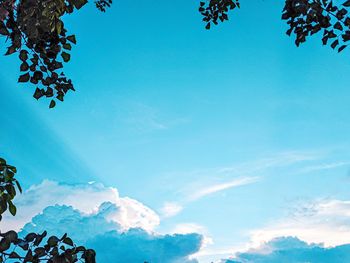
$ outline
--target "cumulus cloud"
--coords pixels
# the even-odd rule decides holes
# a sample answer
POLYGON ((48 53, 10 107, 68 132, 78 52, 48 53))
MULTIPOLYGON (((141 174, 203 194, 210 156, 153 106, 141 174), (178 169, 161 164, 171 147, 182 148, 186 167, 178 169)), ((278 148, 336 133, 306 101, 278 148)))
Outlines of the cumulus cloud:
POLYGON ((235 258, 220 261, 223 263, 279 263, 283 262, 294 263, 301 263, 305 262, 312 263, 342 263, 350 261, 350 245, 345 245, 328 248, 326 248, 318 244, 309 244, 294 237, 280 237, 263 244, 258 249, 252 250, 242 253, 237 253, 235 258))
POLYGON ((104 202, 95 213, 88 214, 84 214, 70 206, 52 206, 45 208, 43 212, 33 218, 31 222, 25 225, 21 234, 25 235, 29 232, 40 232, 46 229, 50 234, 61 235, 68 233, 76 242, 95 249, 97 253, 97 262, 105 263, 110 262, 140 262, 169 263, 182 262, 184 263, 197 262, 196 260, 190 259, 190 255, 195 253, 202 247, 202 236, 196 233, 188 234, 159 235, 145 231, 140 228, 131 228, 126 231, 122 231, 123 227, 115 221, 107 219, 121 208, 115 204, 110 202, 104 202))
POLYGON ((16 196, 16 204, 18 212, 15 218, 8 215, 0 222, 0 226, 2 230, 11 229, 18 230, 44 209, 49 206, 56 205, 69 205, 85 214, 95 213, 103 203, 108 202, 112 203, 118 208, 115 212, 111 212, 108 216, 108 220, 117 222, 123 230, 134 228, 141 228, 151 232, 155 227, 159 225, 160 220, 158 215, 151 209, 136 200, 126 197, 120 197, 117 189, 93 182, 88 184, 71 185, 45 180, 41 184, 32 186, 21 195, 16 196))
POLYGON ((268 241, 274 238, 282 236, 295 236, 302 240, 311 243, 324 243, 325 246, 335 246, 350 243, 350 201, 336 200, 322 200, 320 201, 312 202, 303 204, 299 204, 297 209, 289 216, 273 222, 269 225, 261 229, 255 230, 251 232, 252 240, 252 246, 257 246, 264 242, 268 241))
POLYGON ((198 233, 207 234, 207 231, 205 227, 201 225, 194 223, 180 223, 182 224, 177 224, 173 230, 170 232, 175 233, 180 233, 184 234, 191 233, 198 233))
POLYGON ((66 232, 78 244, 95 249, 97 253, 97 262, 105 263, 110 262, 122 263, 126 262, 179 263, 193 263, 198 262, 190 256, 198 252, 205 243, 204 237, 197 233, 187 233, 157 234, 154 228, 160 224, 159 216, 151 209, 138 201, 128 197, 121 197, 116 189, 93 182, 86 184, 74 185, 64 184, 52 181, 45 181, 40 184, 31 187, 16 199, 16 203, 18 210, 16 217, 6 215, 0 226, 3 231, 10 229, 21 230, 20 235, 25 235, 30 232, 41 232, 45 230, 51 235, 61 236, 66 232))

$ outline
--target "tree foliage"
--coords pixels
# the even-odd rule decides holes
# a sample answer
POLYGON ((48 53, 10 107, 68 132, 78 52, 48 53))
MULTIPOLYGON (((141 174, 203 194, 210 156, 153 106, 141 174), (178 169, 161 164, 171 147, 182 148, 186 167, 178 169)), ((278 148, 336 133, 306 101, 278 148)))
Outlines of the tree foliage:
MULTIPOLYGON (((41 262, 54 263, 72 263, 76 262, 95 263, 95 251, 91 249, 88 249, 83 246, 78 246, 73 243, 72 239, 65 234, 59 238, 55 236, 47 237, 47 233, 45 230, 42 234, 32 233, 27 234, 24 238, 19 238, 17 231, 12 230, 4 233, 0 233, 0 262, 17 263, 22 262, 24 263, 28 262, 37 263, 41 262)), ((8 210, 14 217, 16 214, 16 208, 12 201, 16 195, 16 188, 22 193, 21 187, 17 180, 14 177, 18 169, 11 165, 8 165, 4 159, 0 158, 0 220, 2 219, 2 215, 8 210)))
MULTIPOLYGON (((69 34, 64 24, 63 19, 64 15, 71 14, 82 7, 88 2, 86 0, 0 0, 0 35, 5 36, 8 43, 6 55, 18 54, 19 58, 21 62, 20 67, 21 74, 17 81, 23 83, 30 82, 36 86, 34 94, 34 99, 39 99, 45 97, 50 99, 50 109, 56 105, 56 100, 63 101, 66 94, 70 90, 74 91, 74 87, 72 81, 67 77, 63 71, 63 63, 69 62, 71 57, 70 53, 72 46, 76 44, 76 38, 74 34, 69 34)), ((94 3, 99 10, 104 11, 109 7, 112 2, 111 0, 99 0, 94 3)))
POLYGON ((13 203, 13 200, 16 195, 16 187, 21 193, 22 191, 21 187, 18 181, 14 177, 17 171, 16 167, 7 164, 5 160, 1 158, 0 159, 0 221, 2 218, 2 214, 8 210, 14 217, 16 214, 16 207, 13 203))
MULTIPOLYGON (((348 15, 348 9, 350 6, 350 0, 345 1, 341 5, 332 0, 285 0, 285 4, 282 13, 282 20, 286 21, 289 27, 286 33, 290 36, 293 34, 295 35, 295 44, 298 46, 306 41, 308 37, 318 33, 322 34, 322 41, 323 45, 328 45, 339 52, 343 51, 348 46, 350 38, 350 18, 348 15)), ((212 24, 216 25, 220 22, 228 21, 228 13, 229 11, 240 7, 240 0, 210 0, 206 2, 200 2, 199 12, 203 15, 203 20, 206 24, 206 28, 210 29, 212 24)))
MULTIPOLYGON (((74 34, 69 34, 62 19, 66 15, 71 14, 83 7, 88 0, 0 0, 0 34, 6 38, 8 45, 6 55, 17 54, 21 63, 20 68, 21 73, 17 82, 25 83, 29 82, 36 86, 34 98, 39 99, 46 96, 50 101, 50 108, 55 107, 57 100, 62 101, 67 93, 75 90, 72 80, 67 77, 63 71, 64 63, 70 62, 72 46, 76 44, 76 38, 74 34)), ((306 41, 308 37, 317 34, 322 35, 322 45, 328 45, 339 52, 343 51, 348 45, 350 38, 350 18, 347 13, 350 6, 350 0, 340 3, 333 0, 284 0, 284 7, 282 11, 282 20, 286 21, 289 28, 286 33, 295 36, 295 44, 298 46, 306 41)), ((206 29, 225 21, 229 20, 229 12, 241 8, 241 0, 207 0, 199 2, 199 11, 203 18, 206 29)), ((112 0, 96 0, 95 4, 97 9, 103 12, 112 5, 112 0)))

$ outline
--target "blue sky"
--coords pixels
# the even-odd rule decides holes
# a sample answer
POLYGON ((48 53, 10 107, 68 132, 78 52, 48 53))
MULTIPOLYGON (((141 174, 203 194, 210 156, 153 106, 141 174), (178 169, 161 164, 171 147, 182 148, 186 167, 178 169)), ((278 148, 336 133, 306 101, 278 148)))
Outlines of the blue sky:
MULTIPOLYGON (((242 3, 242 8, 232 13, 229 21, 209 31, 205 31, 197 10, 198 1, 117 1, 107 13, 101 15, 91 5, 66 19, 66 26, 77 35, 78 45, 74 48, 71 61, 66 67, 66 72, 74 81, 77 92, 66 95, 66 101, 50 111, 45 100, 37 102, 32 98, 33 88, 16 84, 18 63, 16 58, 0 57, 3 67, 0 73, 2 125, 0 132, 1 143, 0 154, 18 167, 19 177, 26 189, 33 185, 40 185, 44 179, 74 185, 81 185, 93 181, 118 189, 119 195, 137 200, 154 211, 160 218, 151 230, 160 234, 198 232, 205 236, 207 245, 200 253, 199 262, 207 262, 229 256, 251 243, 256 244, 280 236, 295 236, 304 241, 336 246, 350 242, 345 238, 330 237, 327 231, 347 215, 350 155, 349 151, 350 117, 348 113, 350 92, 348 86, 350 65, 348 52, 339 54, 326 47, 322 47, 319 38, 311 39, 303 47, 295 48, 292 38, 285 36, 286 25, 280 19, 282 5, 269 0, 242 3), (305 235, 293 218, 313 227, 314 232, 305 235), (334 208, 334 214, 330 215, 322 213, 324 205, 334 208), (330 218, 335 222, 325 225, 325 220, 330 218), (325 233, 316 237, 315 232, 325 233)), ((48 193, 45 206, 56 205, 48 193)), ((341 220, 345 229, 350 228, 347 220, 341 220)), ((66 200, 60 205, 75 205, 66 200)))

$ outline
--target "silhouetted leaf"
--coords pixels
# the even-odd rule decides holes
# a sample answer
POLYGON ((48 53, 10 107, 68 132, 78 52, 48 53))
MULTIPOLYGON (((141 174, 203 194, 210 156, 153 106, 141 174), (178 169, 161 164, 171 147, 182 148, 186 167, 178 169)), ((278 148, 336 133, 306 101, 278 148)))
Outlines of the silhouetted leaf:
POLYGON ((76 44, 76 39, 75 35, 70 35, 72 36, 68 36, 67 39, 68 40, 73 43, 76 44))
POLYGON ((66 53, 67 52, 62 52, 61 56, 62 56, 64 62, 69 62, 70 58, 70 54, 66 53))
POLYGON ((350 0, 349 0, 345 2, 344 1, 343 6, 350 7, 350 0))
POLYGON ((49 107, 50 108, 54 108, 56 106, 56 102, 53 100, 51 100, 49 107))
POLYGON ((12 215, 15 216, 17 211, 16 206, 10 201, 8 202, 9 206, 9 210, 12 215))
POLYGON ((30 78, 30 74, 28 73, 21 75, 18 80, 18 82, 28 82, 30 78))

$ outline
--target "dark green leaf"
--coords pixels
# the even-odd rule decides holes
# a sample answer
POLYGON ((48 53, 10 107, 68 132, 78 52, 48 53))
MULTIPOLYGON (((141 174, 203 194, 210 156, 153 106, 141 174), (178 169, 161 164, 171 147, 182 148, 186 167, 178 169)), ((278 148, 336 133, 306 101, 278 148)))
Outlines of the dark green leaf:
POLYGON ((12 254, 9 255, 9 258, 20 258, 20 255, 19 255, 14 251, 10 253, 12 254))
POLYGON ((29 73, 28 73, 21 75, 18 80, 18 82, 28 82, 30 78, 30 77, 29 73))
POLYGON ((67 236, 64 240, 63 238, 63 242, 68 245, 73 246, 74 245, 72 239, 68 237, 67 236))
POLYGON ((70 54, 66 53, 67 52, 62 52, 61 56, 62 56, 64 62, 69 62, 70 58, 70 54))
POLYGON ((50 108, 54 108, 56 104, 57 103, 53 100, 51 100, 49 107, 50 108))
POLYGON ((59 240, 56 236, 52 236, 48 239, 47 244, 51 247, 52 247, 56 246, 59 241, 59 240))
POLYGON ((8 203, 9 205, 9 209, 10 213, 14 216, 16 215, 16 210, 17 212, 16 206, 11 202, 13 201, 9 201, 8 203))
POLYGON ((71 0, 71 1, 75 8, 79 9, 85 5, 88 1, 86 0, 71 0))
POLYGON ((20 60, 25 61, 28 59, 28 51, 24 50, 21 50, 19 56, 20 60))
POLYGON ((24 61, 21 65, 20 68, 21 71, 28 71, 29 67, 28 63, 24 61))
POLYGON ((343 6, 348 7, 350 7, 350 0, 349 0, 345 2, 344 1, 343 6))
POLYGON ((76 39, 75 35, 70 35, 72 36, 68 36, 67 39, 68 40, 73 43, 76 44, 76 39))

